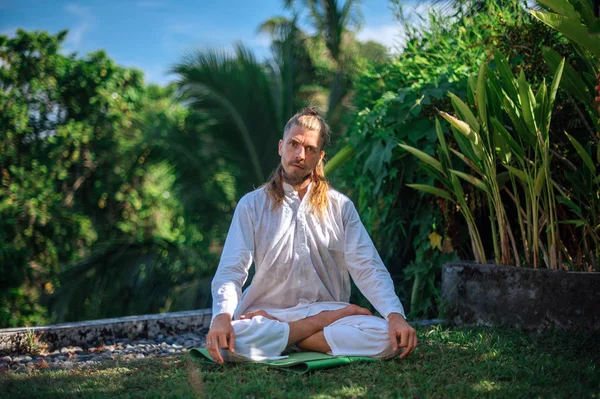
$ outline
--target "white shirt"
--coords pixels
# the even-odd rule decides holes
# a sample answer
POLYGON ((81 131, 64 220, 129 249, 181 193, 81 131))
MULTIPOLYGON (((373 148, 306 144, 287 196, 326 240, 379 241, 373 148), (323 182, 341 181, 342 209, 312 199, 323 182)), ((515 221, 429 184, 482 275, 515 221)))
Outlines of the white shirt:
POLYGON ((294 319, 307 317, 308 313, 302 316, 303 310, 322 302, 324 310, 338 308, 340 303, 348 303, 351 289, 350 276, 363 294, 381 315, 387 318, 390 313, 396 312, 405 317, 402 305, 395 293, 392 281, 350 198, 330 188, 328 204, 324 221, 312 212, 308 202, 310 186, 302 201, 291 185, 284 183, 285 196, 281 206, 273 210, 263 186, 247 194, 238 202, 227 237, 219 265, 212 283, 213 307, 213 318, 220 313, 229 313, 236 319, 246 312, 263 309, 283 321, 289 317, 279 317, 288 313, 295 313, 294 319), (242 294, 241 289, 247 279, 250 266, 254 262, 255 274, 251 283, 242 294))

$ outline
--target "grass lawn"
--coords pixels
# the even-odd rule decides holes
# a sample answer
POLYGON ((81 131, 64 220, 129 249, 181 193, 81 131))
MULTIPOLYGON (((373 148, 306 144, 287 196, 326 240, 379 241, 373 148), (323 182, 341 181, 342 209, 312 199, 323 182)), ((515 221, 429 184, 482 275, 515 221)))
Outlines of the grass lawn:
POLYGON ((0 397, 14 398, 115 397, 145 398, 158 397, 259 398, 350 398, 373 397, 377 398, 432 397, 585 397, 600 398, 600 334, 567 333, 561 332, 530 334, 512 330, 468 329, 447 329, 436 327, 419 330, 419 348, 408 359, 374 363, 357 363, 347 366, 300 375, 253 364, 219 366, 194 363, 187 355, 172 359, 147 359, 136 361, 107 363, 97 368, 67 371, 35 371, 30 374, 0 373, 0 397))

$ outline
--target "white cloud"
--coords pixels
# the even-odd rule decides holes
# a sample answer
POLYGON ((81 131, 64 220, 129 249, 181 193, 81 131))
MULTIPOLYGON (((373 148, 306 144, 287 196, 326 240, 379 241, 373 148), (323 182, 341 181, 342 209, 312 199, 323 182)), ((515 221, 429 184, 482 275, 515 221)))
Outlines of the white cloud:
POLYGON ((357 36, 358 39, 363 42, 370 41, 374 41, 382 44, 389 49, 397 47, 402 36, 402 30, 399 24, 388 24, 390 25, 370 26, 366 26, 360 30, 357 36))
POLYGON ((272 42, 270 37, 266 34, 262 33, 257 33, 254 37, 244 40, 244 45, 245 44, 251 47, 259 47, 267 49, 270 48, 272 42))
POLYGON ((88 8, 73 3, 65 6, 65 11, 66 11, 76 17, 79 21, 79 23, 73 27, 69 29, 69 33, 65 45, 68 49, 76 50, 80 47, 83 41, 85 33, 93 26, 94 17, 88 8))
MULTIPOLYGON (((382 44, 388 48, 392 53, 400 53, 404 47, 406 41, 406 37, 403 26, 400 22, 395 21, 391 23, 376 25, 367 25, 357 33, 357 38, 361 41, 367 41, 371 40, 382 44)), ((414 5, 404 6, 404 18, 417 27, 422 26, 424 27, 428 25, 429 17, 429 12, 434 10, 440 13, 448 13, 450 10, 444 10, 442 6, 421 3, 414 5)))

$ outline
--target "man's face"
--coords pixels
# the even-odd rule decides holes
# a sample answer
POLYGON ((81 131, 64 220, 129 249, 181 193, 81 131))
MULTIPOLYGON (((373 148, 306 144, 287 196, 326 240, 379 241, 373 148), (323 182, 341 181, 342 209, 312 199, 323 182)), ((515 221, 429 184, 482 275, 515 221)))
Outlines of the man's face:
POLYGON ((314 169, 322 159, 324 155, 319 138, 319 131, 309 130, 297 125, 293 125, 279 142, 279 153, 284 171, 285 180, 289 185, 297 186, 309 179, 314 169))

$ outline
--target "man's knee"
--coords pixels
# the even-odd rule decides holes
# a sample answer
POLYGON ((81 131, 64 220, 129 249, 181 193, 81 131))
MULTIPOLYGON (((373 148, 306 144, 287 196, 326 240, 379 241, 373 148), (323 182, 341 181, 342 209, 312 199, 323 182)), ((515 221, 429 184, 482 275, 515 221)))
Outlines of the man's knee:
POLYGON ((374 316, 359 315, 357 316, 351 316, 341 319, 329 326, 324 331, 325 337, 334 355, 345 355, 368 356, 380 358, 387 358, 395 355, 389 333, 388 322, 384 319, 374 316))
POLYGON ((235 334, 235 349, 237 354, 253 360, 264 360, 268 358, 279 356, 286 346, 289 334, 289 324, 259 316, 250 319, 238 320, 232 322, 235 334))

